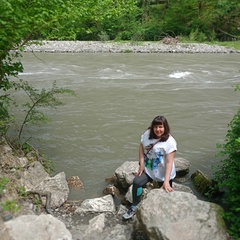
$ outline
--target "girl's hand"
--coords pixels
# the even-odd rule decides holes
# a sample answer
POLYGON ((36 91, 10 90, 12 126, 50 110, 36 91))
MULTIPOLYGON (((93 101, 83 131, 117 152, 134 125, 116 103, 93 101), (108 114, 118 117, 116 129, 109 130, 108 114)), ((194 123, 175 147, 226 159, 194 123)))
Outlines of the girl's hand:
POLYGON ((169 192, 173 192, 173 189, 170 185, 168 181, 164 181, 163 186, 163 187, 167 193, 169 192))
POLYGON ((138 176, 140 177, 141 175, 144 171, 144 167, 141 167, 140 165, 137 175, 138 176))

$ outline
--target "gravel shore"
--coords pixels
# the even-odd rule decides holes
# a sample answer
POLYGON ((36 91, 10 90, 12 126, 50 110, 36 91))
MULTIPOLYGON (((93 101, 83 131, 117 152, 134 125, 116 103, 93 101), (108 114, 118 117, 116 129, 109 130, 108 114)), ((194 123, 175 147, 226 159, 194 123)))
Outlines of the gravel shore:
POLYGON ((168 44, 164 44, 160 41, 156 42, 138 42, 134 43, 128 42, 129 43, 112 42, 90 41, 44 41, 42 45, 36 45, 34 44, 26 47, 24 51, 27 52, 40 52, 63 53, 125 53, 240 53, 240 51, 233 48, 228 48, 221 46, 217 45, 213 45, 194 43, 184 43, 168 44))

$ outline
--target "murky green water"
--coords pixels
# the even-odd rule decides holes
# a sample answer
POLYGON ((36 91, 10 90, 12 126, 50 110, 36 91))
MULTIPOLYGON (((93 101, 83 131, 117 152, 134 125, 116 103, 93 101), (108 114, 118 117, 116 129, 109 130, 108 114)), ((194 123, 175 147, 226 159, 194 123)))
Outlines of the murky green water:
POLYGON ((190 174, 199 169, 208 174, 212 173, 211 166, 217 162, 215 155, 217 151, 216 144, 222 143, 227 131, 227 125, 235 114, 239 105, 239 93, 234 92, 233 85, 240 84, 239 59, 239 54, 102 54, 65 54, 37 53, 38 59, 32 53, 25 53, 23 59, 25 71, 20 78, 30 81, 35 87, 50 87, 52 82, 56 79, 58 86, 71 88, 77 93, 76 97, 66 96, 62 98, 67 104, 56 111, 48 110, 44 111, 53 121, 45 126, 31 128, 31 136, 42 141, 33 140, 34 144, 39 146, 49 158, 55 161, 57 165, 57 172, 65 171, 67 177, 78 175, 82 180, 85 186, 85 190, 70 192, 70 199, 83 199, 101 196, 105 184, 104 179, 113 175, 116 168, 126 161, 138 161, 138 147, 141 135, 156 115, 165 115, 170 123, 171 131, 178 143, 177 157, 184 157, 191 162, 190 174))

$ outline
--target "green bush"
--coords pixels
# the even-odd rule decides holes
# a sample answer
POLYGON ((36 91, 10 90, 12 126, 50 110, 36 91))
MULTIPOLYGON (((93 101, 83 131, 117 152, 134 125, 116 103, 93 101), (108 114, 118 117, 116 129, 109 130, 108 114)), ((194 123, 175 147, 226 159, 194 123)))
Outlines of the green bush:
POLYGON ((197 28, 197 29, 192 30, 189 35, 189 40, 192 41, 203 42, 207 40, 207 36, 204 34, 206 33, 204 33, 197 28))
POLYGON ((17 200, 6 200, 5 202, 0 204, 4 212, 8 212, 15 213, 19 211, 20 209, 21 211, 21 206, 18 205, 17 200))
POLYGON ((7 178, 0 178, 0 197, 2 195, 4 190, 5 190, 7 185, 9 181, 9 179, 7 178))
MULTIPOLYGON (((229 232, 232 236, 236 239, 240 238, 240 193, 239 195, 240 189, 240 108, 233 118, 229 125, 229 129, 226 136, 225 143, 221 145, 218 145, 218 148, 221 148, 219 155, 223 157, 221 161, 214 174, 215 181, 217 182, 220 189, 224 191, 223 201, 226 208, 225 209, 224 218, 228 226, 229 232)), ((240 86, 237 86, 236 90, 240 90, 240 86)))
POLYGON ((160 40, 161 30, 162 32, 161 26, 157 25, 149 25, 151 26, 147 26, 145 30, 145 41, 158 41, 160 40))
POLYGON ((131 40, 132 32, 130 31, 123 31, 119 33, 118 33, 115 39, 115 41, 126 40, 131 40))

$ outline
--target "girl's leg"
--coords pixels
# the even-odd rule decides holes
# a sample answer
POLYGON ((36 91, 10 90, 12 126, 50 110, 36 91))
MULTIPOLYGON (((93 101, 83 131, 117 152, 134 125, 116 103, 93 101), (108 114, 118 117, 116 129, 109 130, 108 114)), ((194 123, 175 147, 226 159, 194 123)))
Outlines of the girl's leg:
POLYGON ((133 203, 131 207, 123 216, 124 219, 126 220, 132 218, 136 212, 136 210, 137 206, 140 201, 141 196, 142 192, 142 186, 143 186, 148 182, 153 180, 145 173, 142 173, 140 177, 138 176, 135 177, 133 181, 132 193, 133 199, 133 203))
POLYGON ((133 200, 133 204, 131 205, 136 206, 139 204, 141 197, 142 191, 142 187, 147 183, 152 180, 147 174, 143 172, 140 177, 138 176, 135 177, 133 181, 132 194, 133 200))

